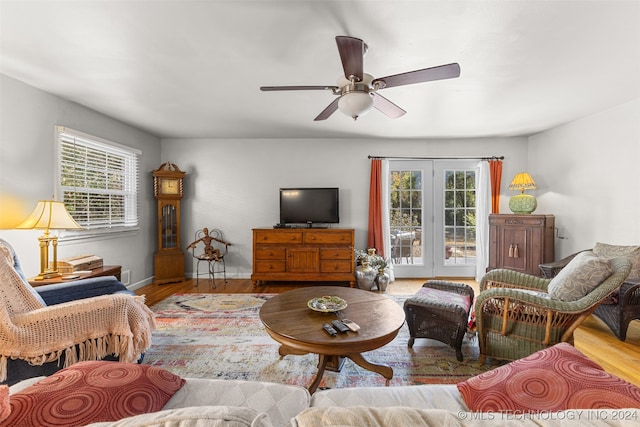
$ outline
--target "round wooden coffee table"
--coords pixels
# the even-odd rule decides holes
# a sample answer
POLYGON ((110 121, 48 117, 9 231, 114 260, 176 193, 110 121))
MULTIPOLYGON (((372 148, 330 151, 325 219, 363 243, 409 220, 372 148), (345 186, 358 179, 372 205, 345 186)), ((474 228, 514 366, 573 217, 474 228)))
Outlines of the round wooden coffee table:
POLYGON ((282 356, 291 354, 300 355, 315 353, 319 355, 318 371, 308 388, 310 393, 315 392, 329 363, 339 366, 340 358, 346 357, 365 369, 378 373, 385 377, 387 386, 394 375, 391 367, 372 363, 364 359, 361 353, 377 349, 391 342, 397 335, 405 320, 404 310, 398 303, 380 294, 358 289, 333 286, 312 286, 282 293, 267 300, 260 309, 260 318, 270 336, 281 344, 278 353, 282 356), (307 303, 310 299, 323 296, 337 296, 345 300, 348 305, 346 309, 336 313, 317 312, 308 308, 307 303), (339 333, 332 337, 323 330, 322 324, 339 318, 348 318, 358 324, 361 328, 358 332, 339 333))

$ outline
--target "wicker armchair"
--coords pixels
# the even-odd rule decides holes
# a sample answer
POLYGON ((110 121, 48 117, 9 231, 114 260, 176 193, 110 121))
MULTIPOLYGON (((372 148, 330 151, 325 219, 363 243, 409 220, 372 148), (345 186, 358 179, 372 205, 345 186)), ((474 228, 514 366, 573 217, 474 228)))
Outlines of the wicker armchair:
POLYGON ((595 310, 597 306, 621 285, 629 273, 632 264, 626 257, 611 259, 613 274, 591 292, 578 300, 568 302, 552 299, 547 294, 547 287, 552 280, 504 269, 493 270, 486 274, 481 281, 475 308, 480 351, 480 362, 484 363, 486 357, 508 360, 517 360, 560 342, 573 342, 573 331, 595 310))
MULTIPOLYGON (((619 289, 612 297, 611 300, 599 305, 596 309, 593 314, 604 322, 621 341, 625 341, 630 322, 634 320, 640 320, 640 282, 630 280, 626 280, 619 289)), ((553 278, 577 255, 582 252, 591 250, 587 249, 570 255, 560 260, 538 265, 546 278, 553 278)))

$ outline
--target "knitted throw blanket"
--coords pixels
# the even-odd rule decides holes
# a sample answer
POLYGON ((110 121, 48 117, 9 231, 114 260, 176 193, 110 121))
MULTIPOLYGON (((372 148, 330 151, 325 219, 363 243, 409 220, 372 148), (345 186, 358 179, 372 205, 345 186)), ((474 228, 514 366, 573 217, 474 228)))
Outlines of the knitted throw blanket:
POLYGON ((13 259, 9 250, 0 244, 0 345, 0 382, 7 378, 7 358, 22 359, 34 365, 38 365, 57 360, 64 354, 65 358, 64 368, 79 361, 98 360, 112 354, 118 355, 120 362, 135 362, 151 344, 151 335, 155 327, 154 315, 144 303, 144 297, 137 297, 119 294, 99 296, 51 306, 43 306, 35 297, 13 267, 13 259))

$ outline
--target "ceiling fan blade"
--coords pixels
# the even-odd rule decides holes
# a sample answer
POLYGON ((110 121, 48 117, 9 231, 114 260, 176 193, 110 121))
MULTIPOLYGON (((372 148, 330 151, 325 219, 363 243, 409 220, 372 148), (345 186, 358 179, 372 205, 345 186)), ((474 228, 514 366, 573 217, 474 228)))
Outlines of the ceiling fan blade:
POLYGON ((363 61, 365 50, 365 43, 361 39, 345 36, 336 36, 336 41, 343 67, 345 78, 350 79, 350 76, 354 76, 357 81, 362 81, 363 77, 363 61))
POLYGON ((262 91, 281 91, 302 90, 327 90, 336 91, 340 88, 337 86, 261 86, 260 89, 262 91))
POLYGON ((338 108, 338 103, 340 99, 340 97, 338 97, 321 112, 314 120, 314 121, 318 121, 325 120, 333 114, 338 108))
POLYGON ((406 111, 392 102, 377 93, 373 93, 373 106, 380 111, 392 119, 398 118, 406 114, 406 111))
POLYGON ((379 83, 379 89, 412 84, 430 81, 453 78, 456 78, 460 76, 460 66, 456 63, 444 65, 388 76, 374 79, 371 84, 375 87, 376 83, 379 83))

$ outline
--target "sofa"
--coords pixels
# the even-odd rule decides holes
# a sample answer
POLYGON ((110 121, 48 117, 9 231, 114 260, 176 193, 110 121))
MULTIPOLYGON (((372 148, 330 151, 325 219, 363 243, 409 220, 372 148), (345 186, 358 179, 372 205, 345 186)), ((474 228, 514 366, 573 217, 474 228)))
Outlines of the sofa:
POLYGON ((321 390, 311 395, 304 387, 253 381, 204 379, 183 379, 156 367, 112 362, 85 362, 74 365, 49 377, 25 380, 11 387, 3 402, 0 392, 0 425, 4 414, 11 425, 32 425, 44 420, 55 425, 87 425, 105 427, 155 426, 196 427, 202 426, 305 427, 330 426, 474 426, 495 425, 624 426, 638 425, 640 414, 640 388, 607 373, 568 343, 560 343, 522 359, 506 364, 457 384, 438 384, 390 387, 361 387, 321 390), (70 417, 53 420, 49 416, 70 417), (82 421, 74 424, 73 416, 82 421))

